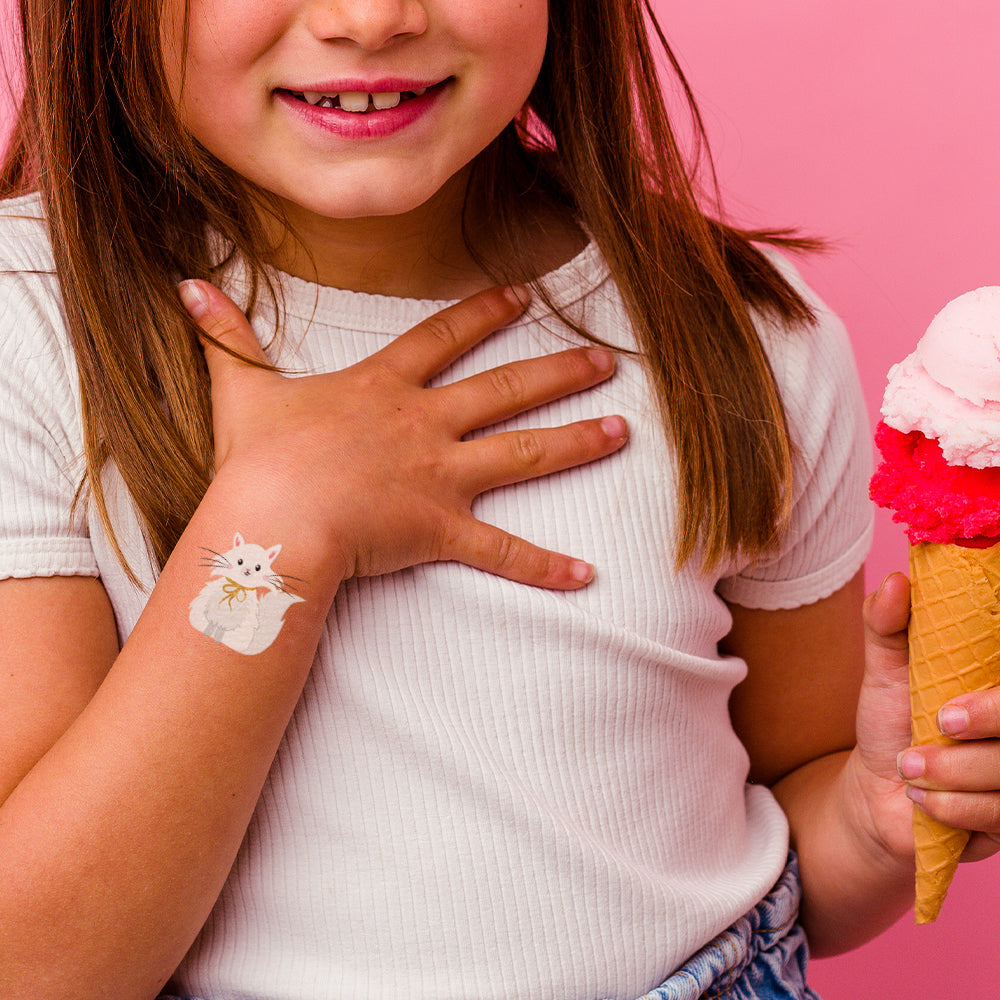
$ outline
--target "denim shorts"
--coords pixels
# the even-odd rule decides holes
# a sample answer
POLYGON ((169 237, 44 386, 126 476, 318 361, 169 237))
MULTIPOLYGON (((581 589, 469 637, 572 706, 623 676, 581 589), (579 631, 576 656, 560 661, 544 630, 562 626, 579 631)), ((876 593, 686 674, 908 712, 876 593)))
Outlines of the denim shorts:
MULTIPOLYGON (((797 921, 801 892, 796 855, 790 851, 785 871, 771 891, 751 910, 700 950, 660 986, 638 1000, 798 1000, 821 1000, 805 983, 808 949, 804 932, 797 921)), ((183 1000, 165 995, 158 1000, 183 1000)))
POLYGON ((801 892, 796 855, 790 852, 785 870, 773 889, 751 910, 700 950, 659 987, 638 1000, 801 1000, 821 1000, 806 984, 808 948, 804 932, 797 921, 801 892))

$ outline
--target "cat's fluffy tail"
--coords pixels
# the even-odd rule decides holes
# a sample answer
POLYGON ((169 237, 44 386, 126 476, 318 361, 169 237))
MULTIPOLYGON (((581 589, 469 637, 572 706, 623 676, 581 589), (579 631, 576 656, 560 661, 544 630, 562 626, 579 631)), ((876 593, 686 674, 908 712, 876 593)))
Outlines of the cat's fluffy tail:
POLYGON ((267 592, 260 600, 258 625, 247 647, 242 650, 248 654, 258 653, 270 646, 280 631, 284 620, 284 614, 291 605, 305 601, 302 597, 280 590, 267 592))

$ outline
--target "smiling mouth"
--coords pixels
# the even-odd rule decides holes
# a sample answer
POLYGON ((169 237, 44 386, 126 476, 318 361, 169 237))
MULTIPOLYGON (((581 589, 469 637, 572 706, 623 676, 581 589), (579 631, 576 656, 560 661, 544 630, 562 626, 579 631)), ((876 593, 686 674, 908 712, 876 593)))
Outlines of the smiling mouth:
POLYGON ((356 92, 324 93, 287 91, 293 98, 315 107, 327 109, 335 109, 351 113, 364 114, 378 110, 389 110, 413 98, 423 96, 430 87, 410 91, 375 93, 356 92))

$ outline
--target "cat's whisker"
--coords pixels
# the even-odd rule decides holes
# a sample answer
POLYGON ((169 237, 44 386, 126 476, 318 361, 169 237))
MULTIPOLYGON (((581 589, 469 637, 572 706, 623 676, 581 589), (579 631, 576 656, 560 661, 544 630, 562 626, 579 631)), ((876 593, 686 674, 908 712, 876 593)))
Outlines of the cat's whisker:
POLYGON ((224 569, 230 568, 229 561, 225 555, 205 546, 201 546, 203 554, 200 565, 207 568, 224 569))

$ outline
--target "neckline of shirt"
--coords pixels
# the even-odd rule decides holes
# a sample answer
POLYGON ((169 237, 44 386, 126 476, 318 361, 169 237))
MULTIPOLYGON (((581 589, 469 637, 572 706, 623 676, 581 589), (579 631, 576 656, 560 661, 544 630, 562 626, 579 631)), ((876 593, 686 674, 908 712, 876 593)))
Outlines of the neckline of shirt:
MULTIPOLYGON (((380 295, 322 285, 276 270, 270 273, 282 294, 281 306, 285 315, 355 331, 395 334, 458 300, 421 299, 380 295)), ((565 309, 586 296, 608 278, 609 270, 595 243, 591 240, 577 255, 539 279, 557 309, 565 309)), ((525 317, 539 319, 551 314, 549 308, 537 296, 526 310, 525 317)), ((272 322, 274 318, 269 296, 261 297, 257 312, 261 319, 272 322)), ((240 268, 240 273, 230 276, 231 291, 245 285, 246 277, 240 268)))

